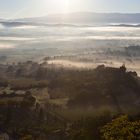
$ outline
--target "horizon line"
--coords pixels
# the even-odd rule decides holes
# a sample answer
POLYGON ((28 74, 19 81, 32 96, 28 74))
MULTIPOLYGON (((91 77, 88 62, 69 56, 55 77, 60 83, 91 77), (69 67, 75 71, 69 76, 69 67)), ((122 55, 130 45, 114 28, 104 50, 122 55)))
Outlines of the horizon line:
POLYGON ((49 16, 60 15, 66 15, 80 13, 85 13, 100 14, 140 14, 140 12, 101 12, 87 11, 78 11, 76 12, 61 13, 48 13, 43 15, 37 16, 28 16, 30 17, 26 16, 21 17, 9 18, 11 17, 7 18, 9 17, 1 18, 0 19, 1 20, 5 20, 3 19, 10 20, 20 19, 24 19, 28 18, 26 19, 31 18, 36 18, 49 16))

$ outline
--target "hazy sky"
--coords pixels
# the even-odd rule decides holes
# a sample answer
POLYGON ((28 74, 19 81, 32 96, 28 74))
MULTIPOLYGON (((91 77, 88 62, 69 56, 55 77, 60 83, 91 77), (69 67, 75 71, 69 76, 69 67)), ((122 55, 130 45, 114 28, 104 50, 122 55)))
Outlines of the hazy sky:
POLYGON ((140 0, 0 0, 0 18, 17 18, 28 17, 43 16, 48 14, 57 13, 63 13, 80 11, 84 11, 101 12, 111 12, 136 13, 140 13, 140 0))

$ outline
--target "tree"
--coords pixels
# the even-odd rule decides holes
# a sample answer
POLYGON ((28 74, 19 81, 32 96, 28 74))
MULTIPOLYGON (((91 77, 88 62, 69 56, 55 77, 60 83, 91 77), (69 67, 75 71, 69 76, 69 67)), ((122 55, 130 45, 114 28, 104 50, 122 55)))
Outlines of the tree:
POLYGON ((101 129, 102 138, 106 140, 126 140, 124 139, 129 140, 139 140, 140 138, 140 120, 138 121, 130 121, 128 117, 129 116, 123 115, 125 116, 121 116, 118 118, 111 121, 113 122, 109 123, 102 128, 101 129))
POLYGON ((21 101, 21 106, 25 108, 29 108, 34 106, 36 102, 36 98, 32 96, 30 92, 27 92, 23 99, 22 103, 21 101))
POLYGON ((120 69, 124 74, 126 72, 126 68, 124 63, 120 68, 120 69))
POLYGON ((38 115, 39 123, 41 124, 44 120, 44 116, 45 118, 44 114, 45 116, 44 112, 45 111, 41 108, 38 115))

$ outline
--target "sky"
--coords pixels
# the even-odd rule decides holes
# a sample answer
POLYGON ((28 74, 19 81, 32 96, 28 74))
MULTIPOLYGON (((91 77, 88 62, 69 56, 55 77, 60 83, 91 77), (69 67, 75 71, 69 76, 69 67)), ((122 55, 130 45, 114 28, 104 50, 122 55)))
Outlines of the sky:
POLYGON ((113 12, 122 13, 140 13, 140 0, 0 0, 0 18, 10 18, 8 19, 16 18, 31 17, 44 16, 48 14, 64 13, 77 12, 97 12, 104 13, 102 12, 110 13, 108 12, 115 13, 113 12))

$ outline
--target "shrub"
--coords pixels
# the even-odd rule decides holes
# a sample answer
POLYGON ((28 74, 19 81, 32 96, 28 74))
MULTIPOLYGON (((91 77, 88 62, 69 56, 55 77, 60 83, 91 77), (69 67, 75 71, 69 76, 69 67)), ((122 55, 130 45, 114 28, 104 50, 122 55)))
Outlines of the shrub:
POLYGON ((106 140, 126 140, 124 139, 131 140, 139 140, 140 138, 140 121, 133 121, 133 122, 129 120, 128 116, 124 115, 125 116, 122 116, 116 119, 115 119, 111 121, 113 122, 109 123, 102 128, 101 129, 102 138, 106 140))

